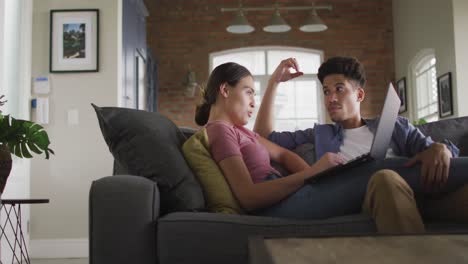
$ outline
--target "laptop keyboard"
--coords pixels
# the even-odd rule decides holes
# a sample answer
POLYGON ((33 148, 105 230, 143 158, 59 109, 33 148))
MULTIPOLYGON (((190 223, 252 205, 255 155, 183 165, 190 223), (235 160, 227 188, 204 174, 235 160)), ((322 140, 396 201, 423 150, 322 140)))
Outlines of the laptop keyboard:
POLYGON ((357 160, 361 159, 366 156, 370 155, 370 152, 363 154, 354 158, 349 160, 345 163, 342 165, 347 164, 357 161, 355 160, 357 160))

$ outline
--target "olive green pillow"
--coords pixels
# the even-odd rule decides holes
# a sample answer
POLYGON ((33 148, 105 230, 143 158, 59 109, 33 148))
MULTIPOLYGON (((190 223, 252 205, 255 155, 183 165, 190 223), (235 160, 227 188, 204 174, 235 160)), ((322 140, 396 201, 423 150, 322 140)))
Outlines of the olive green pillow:
POLYGON ((242 214, 243 212, 237 200, 233 195, 229 186, 221 170, 211 156, 209 150, 208 136, 205 128, 203 128, 188 139, 184 144, 182 148, 185 157, 201 185, 205 195, 206 204, 209 211, 213 212, 233 214, 242 214))

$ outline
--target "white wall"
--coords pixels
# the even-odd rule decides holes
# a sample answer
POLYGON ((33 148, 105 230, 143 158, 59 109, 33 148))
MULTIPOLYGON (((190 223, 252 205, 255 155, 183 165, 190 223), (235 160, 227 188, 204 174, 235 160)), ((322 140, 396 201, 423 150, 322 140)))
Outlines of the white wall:
MULTIPOLYGON (((395 71, 397 80, 406 76, 407 80, 409 107, 409 111, 405 114, 414 113, 413 108, 415 104, 414 93, 412 89, 415 85, 411 82, 409 65, 413 59, 421 50, 428 49, 434 49, 437 61, 436 65, 437 77, 447 72, 452 71, 454 103, 454 116, 457 116, 459 105, 457 99, 457 89, 458 85, 457 81, 457 66, 455 62, 456 52, 455 48, 454 25, 452 1, 428 0, 393 0, 393 7, 394 36, 395 58, 395 71)), ((468 14, 464 12, 465 18, 468 14)), ((466 2, 463 0, 458 0, 461 2, 466 2)))
POLYGON ((463 98, 468 98, 468 28, 468 0, 453 0, 453 11, 455 39, 456 67, 456 72, 454 80, 456 81, 457 93, 454 98, 458 98, 458 116, 468 116, 468 104, 462 102, 463 98))
POLYGON ((100 106, 116 106, 119 76, 118 65, 121 53, 118 49, 118 33, 119 27, 118 9, 121 1, 69 0, 36 0, 34 4, 33 29, 33 76, 49 74, 49 17, 51 9, 73 9, 96 8, 100 10, 99 47, 100 65, 98 73, 82 73, 50 74, 51 88, 50 99, 50 124, 45 126, 52 143, 51 148, 57 153, 48 160, 37 158, 33 160, 31 178, 31 192, 33 197, 50 198, 50 203, 45 205, 36 205, 31 207, 31 254, 36 257, 63 257, 86 256, 88 252, 87 244, 88 232, 88 198, 90 186, 93 180, 112 174, 112 157, 102 137, 94 111, 89 103, 94 103, 100 106), (79 113, 79 125, 69 125, 67 121, 67 110, 76 109, 79 113))

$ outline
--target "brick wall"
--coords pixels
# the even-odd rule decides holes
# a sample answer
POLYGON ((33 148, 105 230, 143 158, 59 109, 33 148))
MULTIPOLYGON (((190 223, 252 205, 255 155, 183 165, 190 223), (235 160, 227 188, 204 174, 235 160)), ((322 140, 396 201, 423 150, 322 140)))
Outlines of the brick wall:
MULTIPOLYGON (((320 10, 319 15, 329 27, 327 31, 316 33, 301 32, 298 28, 307 16, 307 11, 282 11, 281 15, 292 27, 291 31, 284 33, 267 33, 262 30, 271 17, 271 11, 254 11, 246 14, 249 21, 256 29, 253 33, 237 35, 226 32, 225 28, 233 18, 233 12, 220 12, 220 7, 237 7, 238 0, 215 1, 211 0, 146 0, 150 15, 148 19, 147 34, 149 44, 158 60, 159 91, 158 110, 180 126, 196 127, 194 120, 194 112, 198 97, 187 96, 183 84, 189 63, 195 72, 199 82, 206 81, 209 73, 209 53, 250 46, 274 45, 299 47, 323 50, 326 58, 341 55, 357 57, 366 67, 368 79, 366 100, 362 104, 363 116, 373 116, 380 112, 384 98, 384 92, 388 82, 394 79, 393 29, 392 22, 392 0, 332 0, 316 2, 317 5, 333 5, 333 11, 320 10)), ((270 6, 275 0, 243 0, 243 6, 270 6)), ((310 0, 279 0, 280 6, 301 6, 310 4, 310 0)))

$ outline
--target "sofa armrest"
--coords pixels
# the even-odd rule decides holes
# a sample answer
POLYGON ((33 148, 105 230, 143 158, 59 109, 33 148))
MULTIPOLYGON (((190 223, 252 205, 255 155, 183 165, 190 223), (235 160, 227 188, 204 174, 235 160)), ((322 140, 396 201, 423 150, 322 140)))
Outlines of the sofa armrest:
POLYGON ((93 182, 91 186, 89 200, 89 244, 90 264, 111 264, 127 263, 152 264, 157 263, 156 248, 156 221, 159 216, 159 192, 156 183, 143 177, 126 175, 119 175, 106 177, 93 182))

